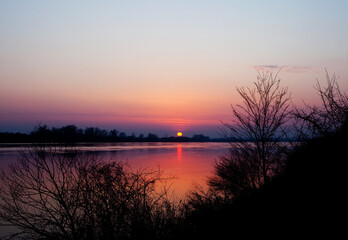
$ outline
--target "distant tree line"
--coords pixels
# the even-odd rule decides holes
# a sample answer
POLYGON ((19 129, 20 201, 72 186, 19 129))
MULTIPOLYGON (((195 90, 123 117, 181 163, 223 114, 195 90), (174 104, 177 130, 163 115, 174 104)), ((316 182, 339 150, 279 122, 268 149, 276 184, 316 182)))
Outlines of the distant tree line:
POLYGON ((74 125, 68 125, 58 128, 54 127, 50 128, 46 125, 38 125, 30 134, 16 133, 0 132, 0 142, 4 143, 37 142, 62 142, 66 143, 85 142, 188 142, 192 141, 196 142, 219 141, 219 139, 210 139, 210 137, 202 134, 196 134, 191 137, 160 137, 156 134, 152 133, 148 133, 147 135, 141 134, 137 136, 133 133, 128 136, 125 132, 121 132, 115 129, 109 131, 95 127, 89 127, 82 129, 74 125))

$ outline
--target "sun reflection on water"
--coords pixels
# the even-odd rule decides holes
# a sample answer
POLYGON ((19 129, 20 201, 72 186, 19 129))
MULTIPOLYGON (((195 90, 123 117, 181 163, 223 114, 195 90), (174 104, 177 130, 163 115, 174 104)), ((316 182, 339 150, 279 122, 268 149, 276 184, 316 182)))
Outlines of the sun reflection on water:
POLYGON ((177 146, 177 159, 180 163, 182 160, 182 145, 180 142, 177 146))

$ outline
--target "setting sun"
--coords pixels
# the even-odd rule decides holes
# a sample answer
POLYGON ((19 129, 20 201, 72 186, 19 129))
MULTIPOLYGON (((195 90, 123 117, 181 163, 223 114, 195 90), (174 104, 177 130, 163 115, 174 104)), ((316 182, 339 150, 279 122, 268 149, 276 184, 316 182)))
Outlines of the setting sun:
POLYGON ((179 137, 181 137, 183 135, 182 132, 178 132, 177 135, 179 137))

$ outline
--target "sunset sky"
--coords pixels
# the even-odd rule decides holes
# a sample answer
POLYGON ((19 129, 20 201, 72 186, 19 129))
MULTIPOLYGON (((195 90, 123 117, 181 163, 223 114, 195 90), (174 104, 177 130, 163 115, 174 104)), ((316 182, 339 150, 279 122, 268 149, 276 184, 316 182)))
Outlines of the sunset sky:
POLYGON ((0 131, 29 132, 40 123, 58 127, 68 124, 74 124, 82 128, 89 126, 111 129, 115 128, 128 134, 153 133, 170 136, 181 130, 188 137, 197 132, 215 137, 221 120, 228 121, 231 117, 230 104, 237 104, 241 101, 235 89, 239 86, 250 86, 256 78, 257 70, 278 72, 284 86, 288 86, 295 104, 300 104, 302 99, 315 104, 317 97, 313 89, 316 79, 325 82, 325 68, 331 73, 339 74, 339 82, 343 90, 348 92, 348 0, 338 0, 245 1, 237 0, 112 0, 108 1, 70 0, 49 1, 45 0, 0 0, 0 131))

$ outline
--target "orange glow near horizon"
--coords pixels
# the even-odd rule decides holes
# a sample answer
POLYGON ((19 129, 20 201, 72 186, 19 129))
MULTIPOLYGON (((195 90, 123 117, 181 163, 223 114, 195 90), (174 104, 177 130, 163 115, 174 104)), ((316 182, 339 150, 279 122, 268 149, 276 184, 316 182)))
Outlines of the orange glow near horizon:
POLYGON ((301 13, 294 15, 298 7, 291 1, 272 5, 276 11, 284 13, 275 25, 272 14, 262 14, 269 9, 269 5, 259 2, 252 9, 247 1, 241 1, 237 8, 231 1, 207 1, 197 7, 196 1, 164 1, 151 7, 144 1, 108 1, 107 5, 95 1, 83 1, 84 8, 75 7, 68 1, 56 1, 48 4, 27 4, 23 7, 14 1, 0 1, 0 37, 0 132, 29 132, 39 123, 57 127, 67 124, 119 129, 128 133, 149 132, 174 136, 180 130, 188 136, 198 129, 196 133, 215 134, 222 122, 233 121, 230 105, 244 104, 236 89, 238 87, 253 88, 253 83, 257 78, 257 71, 278 73, 282 87, 287 87, 292 94, 292 102, 298 107, 322 103, 314 88, 317 78, 325 87, 325 68, 330 74, 337 73, 342 92, 348 92, 347 21, 347 1, 328 2, 316 5, 316 12, 310 3, 301 4, 301 13), (309 34, 316 37, 315 45, 305 36, 309 34), (90 9, 94 9, 93 17, 87 17, 90 9), (299 36, 294 42, 293 35, 299 36), (315 24, 323 27, 313 28, 315 24))
POLYGON ((178 132, 177 135, 178 137, 182 137, 183 133, 182 135, 182 132, 178 132))

